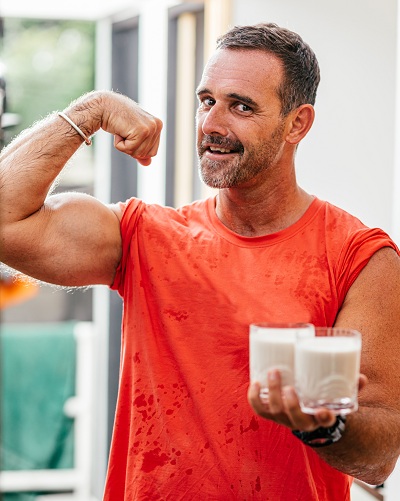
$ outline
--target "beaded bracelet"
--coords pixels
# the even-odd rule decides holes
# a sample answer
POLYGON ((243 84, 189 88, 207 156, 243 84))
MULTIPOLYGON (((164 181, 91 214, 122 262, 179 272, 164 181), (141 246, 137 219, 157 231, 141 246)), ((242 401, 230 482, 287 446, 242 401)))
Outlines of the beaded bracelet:
POLYGON ((67 115, 62 112, 58 112, 58 115, 68 122, 75 130, 84 140, 86 144, 86 145, 90 146, 92 143, 91 139, 86 136, 82 131, 67 115))

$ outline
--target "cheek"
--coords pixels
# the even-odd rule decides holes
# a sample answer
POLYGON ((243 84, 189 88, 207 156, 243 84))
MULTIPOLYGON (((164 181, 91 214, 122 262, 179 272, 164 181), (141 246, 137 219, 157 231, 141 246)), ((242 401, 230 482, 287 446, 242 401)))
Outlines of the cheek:
POLYGON ((201 127, 203 120, 201 115, 198 111, 195 116, 195 122, 196 132, 198 133, 200 129, 201 131, 201 127))
POLYGON ((197 109, 195 115, 195 123, 197 128, 199 125, 199 124, 203 123, 205 115, 205 113, 200 110, 202 109, 198 108, 197 109))
POLYGON ((204 132, 203 132, 202 128, 204 121, 204 116, 198 114, 196 115, 195 124, 195 129, 197 140, 197 144, 200 144, 204 136, 204 132))

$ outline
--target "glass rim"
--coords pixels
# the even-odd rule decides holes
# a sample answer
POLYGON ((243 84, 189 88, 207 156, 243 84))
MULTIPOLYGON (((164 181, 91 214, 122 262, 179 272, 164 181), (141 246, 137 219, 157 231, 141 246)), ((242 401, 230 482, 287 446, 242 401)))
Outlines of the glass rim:
POLYGON ((250 323, 250 327, 263 328, 295 329, 304 328, 310 328, 314 329, 315 328, 313 324, 312 323, 304 322, 252 322, 254 323, 250 323))
POLYGON ((318 337, 362 337, 361 333, 357 329, 345 327, 325 326, 315 326, 315 336, 318 337))

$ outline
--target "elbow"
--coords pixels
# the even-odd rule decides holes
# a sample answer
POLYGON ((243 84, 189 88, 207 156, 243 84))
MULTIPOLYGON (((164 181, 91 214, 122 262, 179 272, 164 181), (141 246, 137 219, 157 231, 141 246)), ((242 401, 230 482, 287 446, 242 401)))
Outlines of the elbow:
POLYGON ((373 465, 360 469, 358 474, 354 475, 357 479, 370 485, 382 485, 387 479, 393 471, 396 465, 397 458, 391 461, 387 460, 378 464, 373 465))

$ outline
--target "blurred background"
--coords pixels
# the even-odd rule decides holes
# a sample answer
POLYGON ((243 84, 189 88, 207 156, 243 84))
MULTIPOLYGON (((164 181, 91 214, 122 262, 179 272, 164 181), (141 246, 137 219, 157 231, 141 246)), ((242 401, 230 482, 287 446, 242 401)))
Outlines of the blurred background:
MULTIPOLYGON (((93 89, 114 89, 128 95, 165 122, 158 156, 149 168, 137 168, 136 162, 112 150, 112 139, 100 131, 94 138, 93 147, 82 146, 59 178, 56 191, 74 190, 93 194, 105 202, 123 200, 134 195, 151 202, 177 206, 211 194, 198 180, 194 133, 195 93, 204 63, 214 48, 216 37, 233 25, 272 21, 300 33, 315 51, 320 62, 322 77, 316 105, 316 122, 298 151, 298 180, 306 190, 351 212, 368 225, 382 227, 400 244, 400 12, 398 0, 336 0, 211 0, 185 1, 157 0, 69 1, 66 5, 44 0, 2 0, 0 7, 0 75, 1 145, 6 145, 20 131, 55 110, 61 110, 78 96, 93 89)), ((0 498, 6 501, 101 500, 117 392, 122 304, 118 296, 104 287, 68 290, 35 283, 2 267, 0 282, 0 392, 0 498)), ((383 487, 354 485, 354 500, 370 499, 399 500, 400 475, 397 470, 383 487)))

